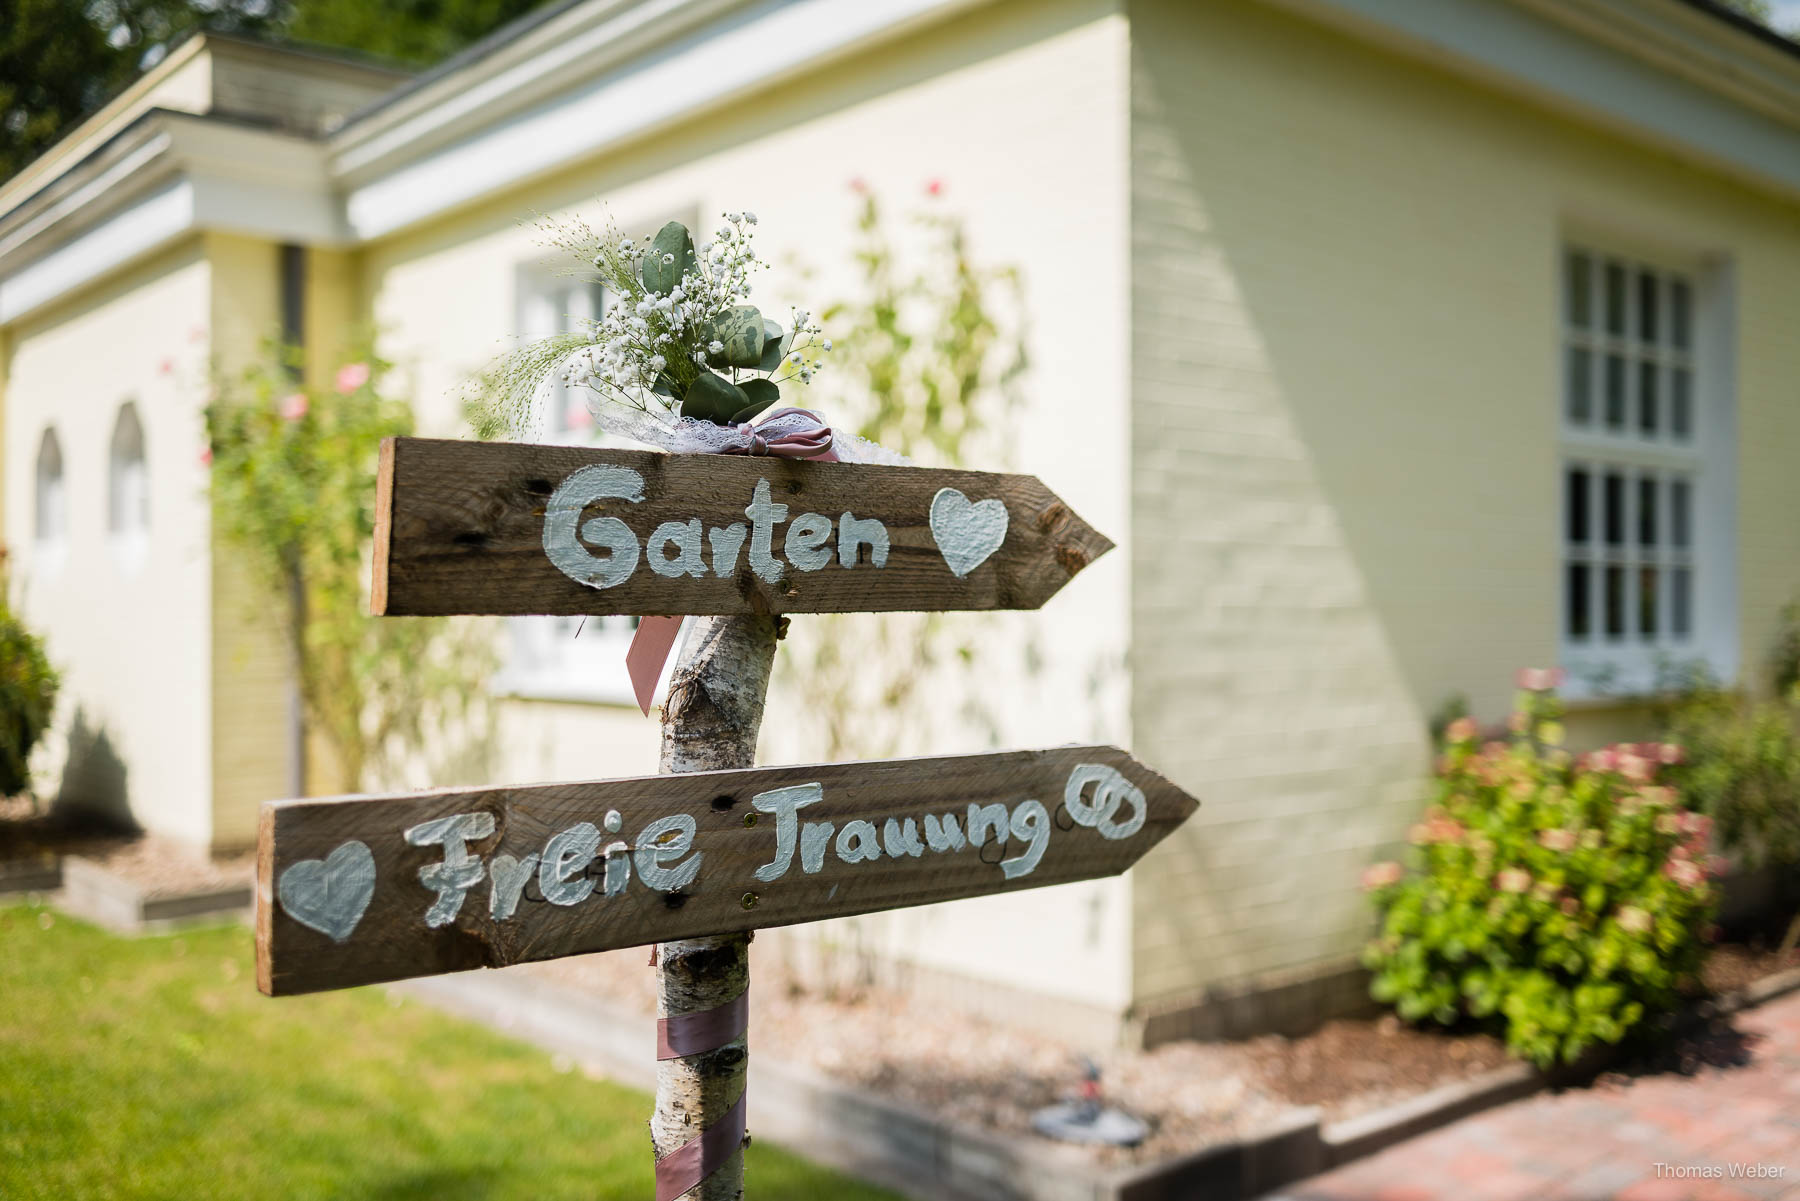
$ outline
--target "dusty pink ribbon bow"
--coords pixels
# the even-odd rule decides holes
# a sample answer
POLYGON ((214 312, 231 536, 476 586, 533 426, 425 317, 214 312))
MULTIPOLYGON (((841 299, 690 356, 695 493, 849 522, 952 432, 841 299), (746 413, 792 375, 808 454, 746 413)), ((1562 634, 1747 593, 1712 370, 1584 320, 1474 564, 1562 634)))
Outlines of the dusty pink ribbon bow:
MULTIPOLYGON (((807 459, 829 462, 840 461, 834 447, 831 427, 821 416, 809 410, 785 406, 770 413, 754 426, 747 422, 729 428, 735 436, 715 453, 807 459)), ((626 656, 626 664, 634 695, 644 715, 648 716, 657 683, 678 635, 683 619, 677 616, 648 616, 641 618, 626 656)))

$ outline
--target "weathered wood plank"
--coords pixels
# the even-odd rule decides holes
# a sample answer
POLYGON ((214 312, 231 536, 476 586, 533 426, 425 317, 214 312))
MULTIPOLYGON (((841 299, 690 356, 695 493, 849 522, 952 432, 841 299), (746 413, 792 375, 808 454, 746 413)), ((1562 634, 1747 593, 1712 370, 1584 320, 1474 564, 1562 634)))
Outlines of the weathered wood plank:
POLYGON ((861 464, 404 438, 383 444, 371 606, 377 615, 508 614, 744 614, 1037 608, 1112 544, 1032 476, 861 464))
POLYGON ((1116 747, 1069 747, 993 754, 662 775, 605 781, 267 803, 259 839, 257 937, 259 987, 273 996, 803 922, 1120 874, 1195 810, 1197 801, 1116 747))

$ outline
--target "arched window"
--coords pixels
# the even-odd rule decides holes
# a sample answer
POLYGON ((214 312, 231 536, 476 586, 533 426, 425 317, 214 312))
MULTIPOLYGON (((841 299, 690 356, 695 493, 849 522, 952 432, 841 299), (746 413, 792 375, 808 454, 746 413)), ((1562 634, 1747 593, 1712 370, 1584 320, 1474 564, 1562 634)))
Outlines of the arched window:
POLYGON ((149 490, 143 429, 134 403, 127 402, 121 406, 112 434, 109 462, 108 530, 118 553, 127 566, 136 566, 147 552, 149 521, 149 490))
POLYGON ((59 441, 53 429, 46 429, 42 436, 36 462, 34 533, 38 556, 49 566, 62 555, 66 546, 68 515, 63 459, 59 441))

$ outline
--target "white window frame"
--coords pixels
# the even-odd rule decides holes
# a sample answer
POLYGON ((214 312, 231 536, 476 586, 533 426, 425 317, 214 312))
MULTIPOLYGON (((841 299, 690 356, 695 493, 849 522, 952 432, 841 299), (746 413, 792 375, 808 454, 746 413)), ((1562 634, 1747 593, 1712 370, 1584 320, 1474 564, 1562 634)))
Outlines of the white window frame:
MULTIPOLYGON (((625 661, 637 619, 619 616, 529 616, 508 618, 505 661, 492 686, 497 693, 528 699, 625 705, 636 703, 625 661)), ((542 338, 572 328, 575 321, 597 318, 605 301, 602 287, 552 272, 549 268, 527 263, 515 272, 515 330, 524 339, 542 338)), ((581 392, 556 384, 540 402, 541 411, 534 415, 535 438, 558 445, 607 445, 588 413, 581 392)))
POLYGON ((1574 699, 1646 695, 1664 680, 1663 669, 1702 665, 1722 682, 1735 681, 1738 666, 1735 520, 1736 434, 1731 352, 1732 282, 1729 263, 1637 245, 1588 231, 1569 232, 1558 249, 1556 419, 1559 432, 1557 622, 1561 664, 1567 669, 1566 693, 1574 699), (1574 255, 1588 256, 1587 326, 1574 325, 1571 291, 1574 255), (1614 266, 1624 270, 1623 333, 1608 329, 1608 270, 1614 266), (1587 421, 1579 424, 1571 414, 1576 350, 1587 349, 1587 421), (1587 491, 1585 541, 1573 541, 1571 489, 1577 472, 1584 472, 1587 491), (1587 567, 1586 635, 1573 632, 1573 575, 1577 564, 1587 567), (1609 423, 1608 358, 1622 362, 1622 427, 1609 423), (1682 370, 1689 380, 1687 437, 1675 435, 1674 383, 1682 370), (1674 295, 1678 282, 1688 288, 1687 347, 1674 345, 1674 295), (1643 279, 1654 281, 1655 337, 1647 341, 1639 321, 1643 279), (1619 541, 1609 543, 1608 478, 1621 479, 1619 541), (1614 633, 1608 609, 1611 571, 1620 573, 1622 633, 1614 633), (1654 432, 1643 428, 1643 374, 1647 369, 1656 392, 1654 432), (1675 545, 1676 488, 1686 484, 1686 546, 1675 545), (1686 633, 1677 632, 1675 602, 1680 573, 1687 573, 1686 633), (1653 630, 1645 631, 1643 570, 1654 569, 1653 630), (1641 503, 1647 481, 1654 510, 1647 524, 1641 503))
POLYGON ((127 573, 139 570, 148 557, 150 530, 150 486, 148 456, 148 438, 139 406, 128 398, 116 411, 108 446, 107 526, 109 543, 115 560, 127 573), (120 439, 126 432, 127 418, 135 427, 136 453, 134 458, 121 455, 120 439))
POLYGON ((56 573, 67 560, 69 537, 69 515, 68 462, 55 426, 45 426, 40 436, 33 466, 33 558, 36 569, 45 574, 56 573), (54 454, 55 466, 54 476, 46 475, 46 453, 54 454))

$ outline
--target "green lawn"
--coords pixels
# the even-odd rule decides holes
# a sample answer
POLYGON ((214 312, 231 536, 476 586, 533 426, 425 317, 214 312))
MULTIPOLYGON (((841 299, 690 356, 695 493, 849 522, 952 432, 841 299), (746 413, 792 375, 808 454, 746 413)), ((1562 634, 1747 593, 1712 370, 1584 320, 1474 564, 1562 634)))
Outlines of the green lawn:
MULTIPOLYGON (((138 939, 118 938, 44 908, 0 907, 0 1195, 9 1201, 98 1199, 319 1198, 647 1201, 654 1193, 645 1094, 555 1069, 547 1054, 410 1002, 396 1005, 379 988, 273 1000, 254 989, 250 934, 235 926, 138 939)), ((752 1198, 894 1201, 891 1195, 807 1163, 759 1141, 750 1149, 746 1190, 752 1198)))

